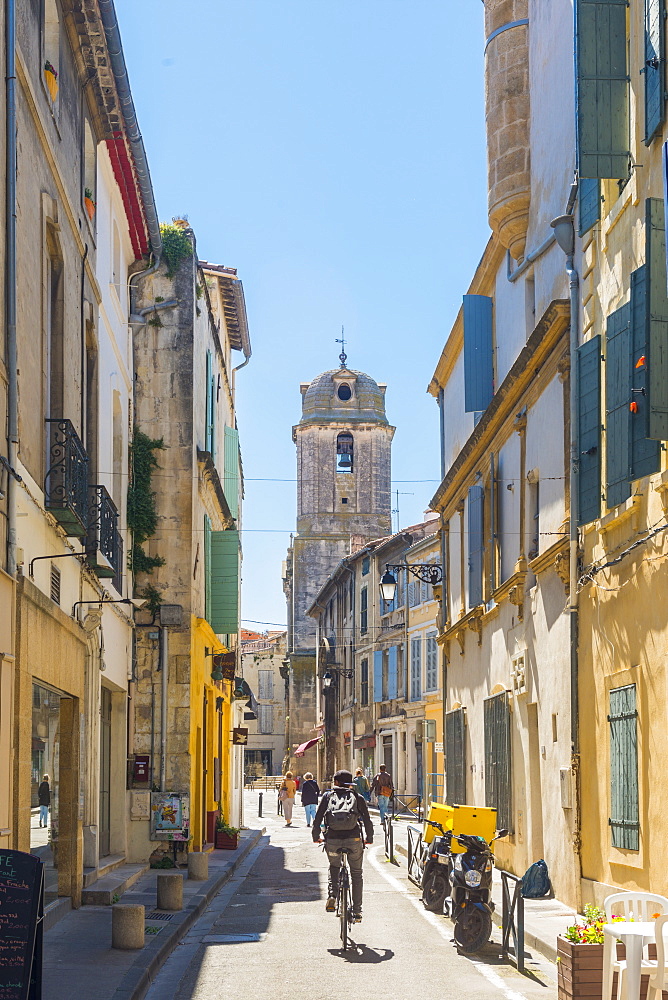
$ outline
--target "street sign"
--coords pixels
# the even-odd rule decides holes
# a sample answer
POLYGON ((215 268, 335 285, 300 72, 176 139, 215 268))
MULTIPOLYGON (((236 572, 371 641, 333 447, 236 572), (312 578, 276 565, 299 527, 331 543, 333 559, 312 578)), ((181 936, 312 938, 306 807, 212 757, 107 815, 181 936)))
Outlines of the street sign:
POLYGON ((40 859, 33 855, 15 850, 0 851, 0 913, 2 917, 0 924, 0 996, 5 1000, 42 1000, 42 952, 44 897, 44 866, 40 859))
POLYGON ((233 729, 233 745, 246 745, 248 741, 248 728, 237 727, 233 729))

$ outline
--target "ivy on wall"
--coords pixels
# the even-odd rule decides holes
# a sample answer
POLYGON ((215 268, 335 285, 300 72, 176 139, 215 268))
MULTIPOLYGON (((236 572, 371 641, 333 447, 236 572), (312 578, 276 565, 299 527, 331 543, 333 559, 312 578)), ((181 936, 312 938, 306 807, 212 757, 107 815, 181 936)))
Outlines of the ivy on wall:
POLYGON ((153 470, 159 466, 154 452, 164 448, 163 439, 152 439, 135 427, 131 448, 131 459, 132 473, 128 492, 127 515, 128 526, 134 534, 129 563, 134 574, 151 573, 154 568, 164 565, 165 560, 159 556, 148 556, 143 547, 144 543, 155 533, 157 525, 156 494, 151 488, 153 470))
POLYGON ((182 229, 173 224, 163 223, 160 227, 162 242, 162 258, 167 264, 166 276, 170 279, 174 277, 182 261, 193 256, 193 245, 190 239, 182 229))

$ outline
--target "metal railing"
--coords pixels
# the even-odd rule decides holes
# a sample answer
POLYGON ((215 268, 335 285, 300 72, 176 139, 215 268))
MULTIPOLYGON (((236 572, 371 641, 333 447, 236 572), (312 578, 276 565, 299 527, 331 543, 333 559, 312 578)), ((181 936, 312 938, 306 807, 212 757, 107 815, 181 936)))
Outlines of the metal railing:
POLYGON ((425 806, 426 809, 433 801, 441 803, 445 801, 445 775, 437 772, 431 772, 426 775, 426 786, 427 792, 425 806))
POLYGON ((397 815, 411 815, 419 821, 423 820, 422 809, 423 800, 421 794, 413 794, 405 792, 399 793, 395 792, 391 799, 392 819, 397 815))
POLYGON ((506 871, 501 871, 502 893, 502 951, 503 957, 514 962, 519 972, 524 972, 524 899, 522 895, 523 879, 506 871), (514 882, 514 888, 511 895, 509 882, 514 882), (511 937, 514 951, 510 950, 511 937))
POLYGON ((45 477, 45 505, 66 531, 68 536, 84 537, 88 526, 88 496, 87 479, 88 457, 71 421, 67 419, 47 419, 47 461, 48 467, 45 477))
POLYGON ((407 869, 408 878, 419 887, 421 887, 423 870, 422 865, 422 828, 410 824, 407 826, 408 838, 408 846, 407 869))
POLYGON ((110 495, 105 487, 100 485, 90 485, 89 490, 88 502, 89 520, 86 547, 88 561, 99 577, 112 578, 120 583, 123 551, 123 541, 118 528, 118 511, 110 495))
POLYGON ((393 827, 392 822, 389 816, 387 816, 384 823, 384 850, 386 858, 391 862, 395 863, 393 836, 393 827))

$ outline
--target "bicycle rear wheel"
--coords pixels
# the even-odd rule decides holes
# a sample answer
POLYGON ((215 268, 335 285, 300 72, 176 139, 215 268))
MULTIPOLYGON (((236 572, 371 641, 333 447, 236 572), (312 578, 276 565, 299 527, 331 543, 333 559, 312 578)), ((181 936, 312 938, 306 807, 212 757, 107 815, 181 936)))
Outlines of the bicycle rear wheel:
POLYGON ((350 909, 349 888, 347 867, 342 866, 340 878, 339 891, 339 905, 340 927, 340 933, 343 950, 346 950, 348 943, 348 935, 350 916, 351 918, 350 909))

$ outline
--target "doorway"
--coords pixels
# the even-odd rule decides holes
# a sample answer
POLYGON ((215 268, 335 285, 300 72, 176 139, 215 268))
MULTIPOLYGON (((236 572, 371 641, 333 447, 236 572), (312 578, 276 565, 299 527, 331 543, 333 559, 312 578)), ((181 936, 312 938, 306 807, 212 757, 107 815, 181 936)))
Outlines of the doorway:
POLYGON ((529 772, 528 776, 530 840, 531 856, 535 858, 542 858, 544 854, 543 831, 543 811, 541 769, 541 756, 539 734, 538 709, 537 703, 529 703, 527 707, 528 739, 529 749, 528 760, 529 772))
POLYGON ((111 774, 111 712, 112 700, 111 691, 102 686, 101 691, 100 763, 99 808, 98 835, 99 839, 99 856, 104 857, 110 854, 110 819, 111 815, 110 804, 111 774))

